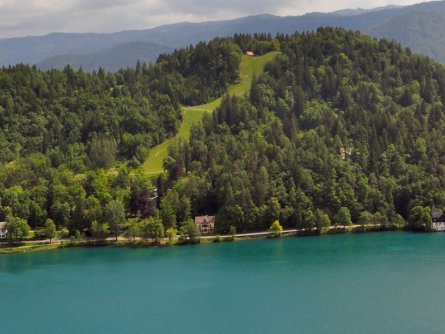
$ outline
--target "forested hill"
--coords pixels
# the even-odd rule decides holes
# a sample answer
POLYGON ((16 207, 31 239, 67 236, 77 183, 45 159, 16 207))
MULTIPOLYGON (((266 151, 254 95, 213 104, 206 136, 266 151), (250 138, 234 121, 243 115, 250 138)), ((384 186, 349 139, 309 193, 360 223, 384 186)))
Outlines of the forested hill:
POLYGON ((60 227, 69 227, 71 232, 91 227, 92 220, 102 222, 105 206, 114 199, 125 205, 127 211, 136 212, 142 210, 139 204, 134 204, 131 211, 129 201, 138 194, 137 189, 142 189, 146 196, 151 196, 150 180, 142 178, 131 178, 125 165, 134 168, 144 161, 150 148, 175 134, 181 122, 180 104, 198 104, 207 102, 223 94, 230 84, 238 80, 238 70, 242 53, 238 45, 227 39, 216 39, 208 43, 202 43, 176 51, 170 55, 162 55, 154 65, 148 67, 139 63, 135 69, 126 69, 112 74, 102 70, 90 74, 67 67, 62 71, 54 70, 43 72, 34 67, 22 65, 0 69, 0 222, 9 216, 24 219, 33 227, 43 226, 47 218, 52 218, 60 227), (105 172, 110 167, 116 168, 105 172))
POLYGON ((312 33, 278 36, 274 39, 267 35, 237 35, 231 38, 214 40, 161 56, 154 65, 122 70, 116 73, 75 71, 68 67, 61 71, 42 72, 35 68, 21 65, 0 70, 0 220, 28 222, 33 228, 43 226, 48 218, 74 235, 78 231, 103 236, 108 227, 116 235, 126 230, 133 235, 142 226, 159 229, 178 228, 185 236, 194 224, 189 218, 201 214, 217 214, 217 231, 226 233, 232 224, 240 231, 265 229, 277 218, 286 227, 321 227, 334 223, 376 223, 388 228, 409 218, 413 224, 429 224, 431 220, 430 207, 445 208, 445 119, 443 101, 445 97, 445 68, 429 58, 413 54, 396 43, 372 38, 340 29, 324 28, 312 33), (213 115, 204 118, 203 123, 192 128, 190 140, 174 142, 164 163, 166 172, 153 180, 137 168, 146 157, 150 148, 176 133, 181 121, 180 105, 194 105, 204 103, 224 94, 229 86, 237 81, 242 52, 253 50, 259 54, 278 49, 282 52, 253 81, 249 96, 239 97, 227 96, 213 115), (159 199, 153 201, 153 186, 158 188, 159 199))
POLYGON ((101 167, 111 167, 116 159, 145 159, 147 149, 159 143, 177 132, 181 119, 180 104, 195 104, 204 103, 222 95, 226 90, 229 84, 237 80, 241 51, 237 45, 227 40, 218 39, 208 43, 200 43, 194 47, 178 50, 170 55, 161 55, 155 65, 149 67, 139 63, 135 69, 123 69, 116 73, 109 73, 103 70, 91 74, 66 67, 63 71, 53 70, 44 73, 35 68, 22 65, 0 69, 0 86, 1 90, 0 111, 0 162, 7 162, 38 152, 54 158, 53 164, 57 166, 62 161, 72 161, 73 156, 68 158, 67 154, 79 154, 83 164, 101 167), (89 152, 89 158, 83 155, 89 152))
POLYGON ((160 178, 158 187, 166 193, 166 188, 172 188, 161 202, 161 214, 175 212, 177 218, 184 217, 183 203, 190 203, 192 214, 217 214, 217 230, 227 233, 230 225, 235 225, 238 231, 266 229, 277 218, 286 227, 322 227, 331 224, 376 223, 388 228, 409 218, 412 224, 430 224, 429 207, 445 208, 445 111, 443 103, 445 96, 445 68, 429 58, 413 54, 395 42, 375 39, 341 29, 325 28, 314 32, 280 38, 282 55, 266 67, 265 72, 254 80, 249 98, 226 97, 212 117, 205 118, 202 125, 192 129, 190 143, 182 142, 171 148, 167 179, 160 178))

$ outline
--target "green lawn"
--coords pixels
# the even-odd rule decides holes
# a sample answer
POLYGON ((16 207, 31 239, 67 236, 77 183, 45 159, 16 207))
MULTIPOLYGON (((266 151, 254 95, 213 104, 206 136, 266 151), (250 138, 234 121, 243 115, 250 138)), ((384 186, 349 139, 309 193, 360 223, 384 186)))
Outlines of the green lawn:
MULTIPOLYGON (((258 74, 262 72, 266 63, 272 60, 277 54, 277 52, 270 52, 270 53, 257 57, 253 57, 243 56, 240 66, 240 82, 229 87, 228 93, 238 96, 242 96, 249 93, 252 80, 254 74, 258 74)), ((219 105, 223 97, 217 99, 206 104, 190 107, 183 107, 183 121, 178 133, 175 138, 188 139, 190 135, 190 130, 193 124, 195 124, 202 120, 204 114, 208 112, 213 112, 219 105)), ((143 168, 146 173, 155 175, 163 172, 163 159, 167 156, 169 147, 173 139, 170 139, 151 149, 148 157, 144 163, 143 168)))

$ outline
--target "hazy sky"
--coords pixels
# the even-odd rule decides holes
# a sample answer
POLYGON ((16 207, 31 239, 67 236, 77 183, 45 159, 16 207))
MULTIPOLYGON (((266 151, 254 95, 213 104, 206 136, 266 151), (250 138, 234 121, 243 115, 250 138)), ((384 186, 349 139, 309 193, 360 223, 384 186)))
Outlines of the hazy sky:
POLYGON ((40 35, 55 31, 68 32, 108 32, 132 29, 143 29, 165 24, 187 21, 194 22, 225 19, 265 13, 281 15, 300 15, 312 11, 325 12, 347 8, 370 8, 392 4, 403 5, 423 2, 414 0, 269 0, 127 0, 0 0, 0 37, 9 37, 29 35, 40 35))

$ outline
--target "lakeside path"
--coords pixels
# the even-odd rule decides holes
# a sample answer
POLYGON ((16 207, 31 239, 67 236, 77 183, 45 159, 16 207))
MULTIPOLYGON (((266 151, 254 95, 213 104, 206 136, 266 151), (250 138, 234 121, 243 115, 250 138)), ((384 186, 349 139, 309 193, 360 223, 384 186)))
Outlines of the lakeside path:
MULTIPOLYGON (((221 238, 229 238, 234 237, 239 239, 246 238, 267 237, 273 234, 269 231, 263 231, 261 232, 256 232, 236 234, 234 236, 230 235, 224 235, 218 236, 221 238)), ((286 229, 281 232, 281 236, 287 236, 294 235, 309 231, 306 229, 286 229)), ((361 227, 361 225, 352 225, 348 227, 346 226, 330 226, 328 230, 330 231, 336 229, 343 231, 348 231, 348 229, 354 230, 361 227)), ((209 236, 200 236, 201 239, 213 239, 217 236, 214 235, 209 236)), ((311 231, 317 231, 314 227, 311 231)))
MULTIPOLYGON (((232 237, 239 238, 247 238, 262 237, 266 237, 271 235, 271 232, 267 231, 263 231, 265 232, 258 232, 246 233, 236 234, 232 237)), ((300 232, 304 232, 306 230, 302 229, 286 229, 288 230, 283 230, 281 234, 284 236, 285 235, 291 235, 296 234, 300 232)), ((201 239, 213 239, 217 236, 213 235, 211 236, 200 236, 201 239)), ((233 236, 231 235, 222 235, 221 238, 230 238, 233 236)))
MULTIPOLYGON (((145 174, 154 175, 160 174, 164 172, 163 167, 163 160, 168 154, 168 150, 172 142, 177 139, 189 140, 191 127, 202 120, 205 114, 213 112, 221 103, 222 97, 205 104, 196 106, 186 106, 182 107, 183 119, 181 126, 176 136, 167 140, 151 149, 149 155, 143 165, 143 170, 145 174)), ((275 58, 278 52, 271 52, 261 56, 253 57, 243 56, 240 65, 240 81, 230 86, 226 93, 237 96, 243 96, 249 93, 253 77, 262 73, 266 64, 275 58)))
MULTIPOLYGON (((120 236, 118 237, 117 243, 114 237, 109 237, 103 240, 91 239, 72 240, 55 238, 50 245, 49 239, 43 240, 28 240, 22 241, 20 246, 0 247, 0 255, 18 253, 23 253, 36 251, 53 250, 66 247, 83 247, 93 246, 95 242, 101 241, 110 245, 117 244, 123 246, 142 245, 139 243, 143 242, 142 247, 153 247, 153 244, 144 241, 142 238, 138 237, 133 240, 120 236)), ((273 235, 270 231, 259 231, 261 232, 241 233, 233 235, 208 235, 200 236, 199 239, 205 241, 210 241, 218 238, 223 239, 233 239, 238 240, 260 238, 266 238, 273 235)), ((354 231, 356 229, 361 228, 361 225, 353 225, 349 226, 330 226, 328 231, 337 230, 337 233, 346 233, 354 231)), ((285 237, 307 232, 307 229, 287 229, 282 231, 281 236, 285 237)), ((164 238, 161 243, 164 245, 168 245, 168 238, 164 238)), ((317 231, 314 227, 311 231, 317 231)), ((373 227, 377 227, 376 225, 372 225, 373 227)))

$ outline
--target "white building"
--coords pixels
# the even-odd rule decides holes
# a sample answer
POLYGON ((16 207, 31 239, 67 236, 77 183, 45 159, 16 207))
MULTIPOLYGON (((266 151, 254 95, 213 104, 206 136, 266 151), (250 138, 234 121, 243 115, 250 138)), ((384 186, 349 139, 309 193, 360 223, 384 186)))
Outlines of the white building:
POLYGON ((432 226, 433 230, 438 231, 445 231, 445 216, 442 211, 435 208, 433 208, 432 211, 432 226))
POLYGON ((435 231, 445 231, 445 222, 432 222, 432 226, 435 231))
POLYGON ((0 222, 0 239, 6 239, 7 233, 6 228, 5 230, 6 225, 6 222, 0 222))

